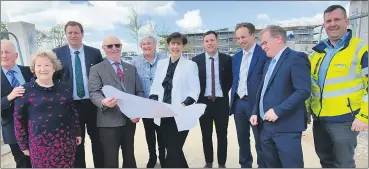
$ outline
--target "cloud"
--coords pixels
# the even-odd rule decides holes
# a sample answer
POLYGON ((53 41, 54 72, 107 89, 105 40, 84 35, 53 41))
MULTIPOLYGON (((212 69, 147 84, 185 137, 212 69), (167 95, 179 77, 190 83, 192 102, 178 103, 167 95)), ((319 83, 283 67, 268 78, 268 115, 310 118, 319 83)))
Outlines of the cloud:
POLYGON ((193 11, 188 11, 185 15, 184 13, 184 18, 180 20, 176 20, 176 24, 181 28, 187 31, 194 30, 195 30, 199 29, 202 25, 202 20, 200 14, 200 10, 191 10, 193 11))
POLYGON ((23 21, 33 23, 36 25, 37 29, 46 30, 50 29, 50 27, 58 23, 63 24, 70 20, 74 20, 79 22, 87 29, 97 31, 115 30, 117 24, 126 24, 129 22, 126 18, 129 14, 130 5, 121 5, 124 4, 130 4, 134 7, 139 7, 139 14, 158 15, 172 15, 176 13, 173 8, 174 2, 145 2, 141 1, 137 2, 94 1, 89 1, 90 5, 85 3, 75 4, 65 1, 54 1, 32 2, 27 2, 1 1, 1 19, 7 20, 12 22, 23 21))
POLYGON ((272 21, 272 22, 281 26, 299 26, 314 25, 318 25, 323 23, 323 14, 316 14, 315 16, 309 17, 291 18, 292 19, 282 20, 272 21))
POLYGON ((270 21, 270 19, 268 15, 264 13, 265 14, 259 14, 258 13, 257 18, 263 20, 270 21))

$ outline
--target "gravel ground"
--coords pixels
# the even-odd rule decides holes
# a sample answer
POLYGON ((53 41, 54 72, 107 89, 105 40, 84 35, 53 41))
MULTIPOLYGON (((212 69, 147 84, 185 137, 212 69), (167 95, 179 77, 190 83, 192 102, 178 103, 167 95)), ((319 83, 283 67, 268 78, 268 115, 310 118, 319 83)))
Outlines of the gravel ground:
MULTIPOLYGON (((198 124, 195 128, 190 131, 185 144, 184 150, 188 163, 191 168, 202 168, 204 164, 204 161, 200 128, 198 124)), ((320 168, 319 160, 315 152, 312 134, 311 125, 304 134, 302 141, 303 150, 304 156, 305 168, 320 168)), ((145 168, 148 158, 147 147, 144 133, 143 124, 142 122, 139 122, 137 126, 135 138, 135 154, 138 168, 145 168)), ((226 164, 228 168, 239 168, 238 159, 238 146, 236 133, 233 116, 230 120, 228 132, 228 155, 227 164, 226 164)), ((362 132, 358 137, 358 144, 355 157, 356 161, 357 168, 368 168, 368 132, 362 132)), ((15 168, 14 160, 11 154, 8 154, 1 157, 1 168, 15 168)), ((86 137, 86 156, 87 168, 93 168, 93 164, 91 151, 91 147, 89 143, 89 139, 86 137)), ((216 147, 216 136, 214 133, 213 137, 214 143, 214 147, 216 147)), ((217 167, 217 162, 214 158, 214 167, 217 167)), ((252 147, 252 152, 255 158, 255 151, 252 147)), ((256 164, 254 159, 253 167, 256 168, 256 164)), ((120 157, 120 167, 122 163, 122 157, 120 157)), ((251 138, 252 145, 254 145, 253 140, 251 138)), ((216 148, 214 152, 216 155, 216 148)))

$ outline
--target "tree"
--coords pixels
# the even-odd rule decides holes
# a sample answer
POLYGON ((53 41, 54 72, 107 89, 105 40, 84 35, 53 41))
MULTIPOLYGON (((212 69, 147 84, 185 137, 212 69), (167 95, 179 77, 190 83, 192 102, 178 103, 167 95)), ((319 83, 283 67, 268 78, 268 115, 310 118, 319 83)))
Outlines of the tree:
POLYGON ((163 24, 159 26, 158 26, 157 30, 158 36, 161 38, 158 40, 159 50, 160 50, 165 53, 169 51, 168 46, 166 40, 167 39, 169 35, 170 27, 165 23, 163 24))
POLYGON ((127 25, 127 27, 129 31, 128 33, 132 40, 132 42, 136 44, 136 52, 140 51, 139 50, 139 32, 140 30, 143 26, 145 22, 145 20, 139 17, 139 15, 136 9, 132 8, 130 10, 130 14, 127 18, 129 22, 127 25))
POLYGON ((50 43, 52 48, 60 47, 66 44, 66 39, 64 31, 64 25, 60 24, 56 24, 58 25, 53 26, 46 34, 48 38, 47 38, 49 43, 50 43))
POLYGON ((38 30, 36 30, 37 41, 37 45, 38 47, 42 47, 45 43, 49 41, 49 37, 48 37, 46 32, 38 30))
POLYGON ((1 33, 1 37, 0 35, 1 39, 9 39, 9 35, 6 33, 5 32, 8 32, 7 27, 7 26, 6 22, 2 22, 1 20, 1 32, 3 32, 4 32, 4 33, 5 34, 1 33))

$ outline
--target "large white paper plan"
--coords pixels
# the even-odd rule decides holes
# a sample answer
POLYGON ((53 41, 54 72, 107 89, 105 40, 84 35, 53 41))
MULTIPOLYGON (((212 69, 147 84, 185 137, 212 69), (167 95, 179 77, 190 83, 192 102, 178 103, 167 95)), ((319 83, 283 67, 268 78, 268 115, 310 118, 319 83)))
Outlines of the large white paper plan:
POLYGON ((206 106, 205 104, 195 104, 183 107, 180 105, 173 105, 137 96, 123 92, 110 85, 104 85, 102 89, 105 97, 114 97, 119 100, 117 104, 123 114, 130 118, 154 118, 155 123, 160 126, 160 118, 167 117, 174 117, 176 122, 178 131, 190 130, 195 127, 200 117, 204 114, 206 106))
POLYGON ((152 118, 169 117, 173 117, 177 115, 173 111, 163 104, 154 100, 149 99, 137 96, 123 92, 110 85, 104 85, 102 89, 103 92, 106 98, 113 97, 114 97, 119 100, 118 101, 117 105, 118 105, 122 113, 126 115, 129 118, 152 118))

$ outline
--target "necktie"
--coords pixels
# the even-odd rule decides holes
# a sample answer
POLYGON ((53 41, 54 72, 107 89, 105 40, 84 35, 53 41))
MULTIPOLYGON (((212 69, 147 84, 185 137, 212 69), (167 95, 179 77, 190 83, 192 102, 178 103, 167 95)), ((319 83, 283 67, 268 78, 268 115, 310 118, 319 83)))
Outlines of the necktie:
POLYGON ((211 61, 211 75, 212 83, 211 87, 212 85, 211 92, 211 100, 214 102, 216 98, 215 93, 215 73, 214 62, 214 58, 212 57, 210 57, 211 61))
POLYGON ((269 66, 266 74, 265 77, 262 90, 261 95, 259 106, 260 115, 263 120, 264 120, 264 113, 265 115, 263 104, 263 99, 265 92, 266 89, 270 79, 270 77, 273 71, 275 63, 276 63, 276 59, 274 57, 271 61, 271 62, 269 66))
POLYGON ((11 78, 11 86, 14 88, 20 86, 20 84, 18 80, 16 78, 14 73, 17 73, 13 70, 9 70, 7 73, 7 76, 8 74, 11 78))
POLYGON ((246 93, 247 89, 246 87, 248 72, 248 58, 250 54, 250 52, 246 53, 245 53, 242 59, 240 72, 239 75, 239 84, 237 89, 237 93, 241 99, 242 98, 247 94, 246 93))
POLYGON ((81 98, 83 98, 85 95, 84 85, 83 78, 82 68, 80 59, 79 54, 81 52, 77 51, 76 51, 74 52, 75 56, 75 76, 77 92, 77 96, 81 98))
POLYGON ((116 65, 117 69, 117 74, 121 82, 124 83, 125 78, 123 72, 120 68, 120 63, 118 62, 113 63, 116 65))

